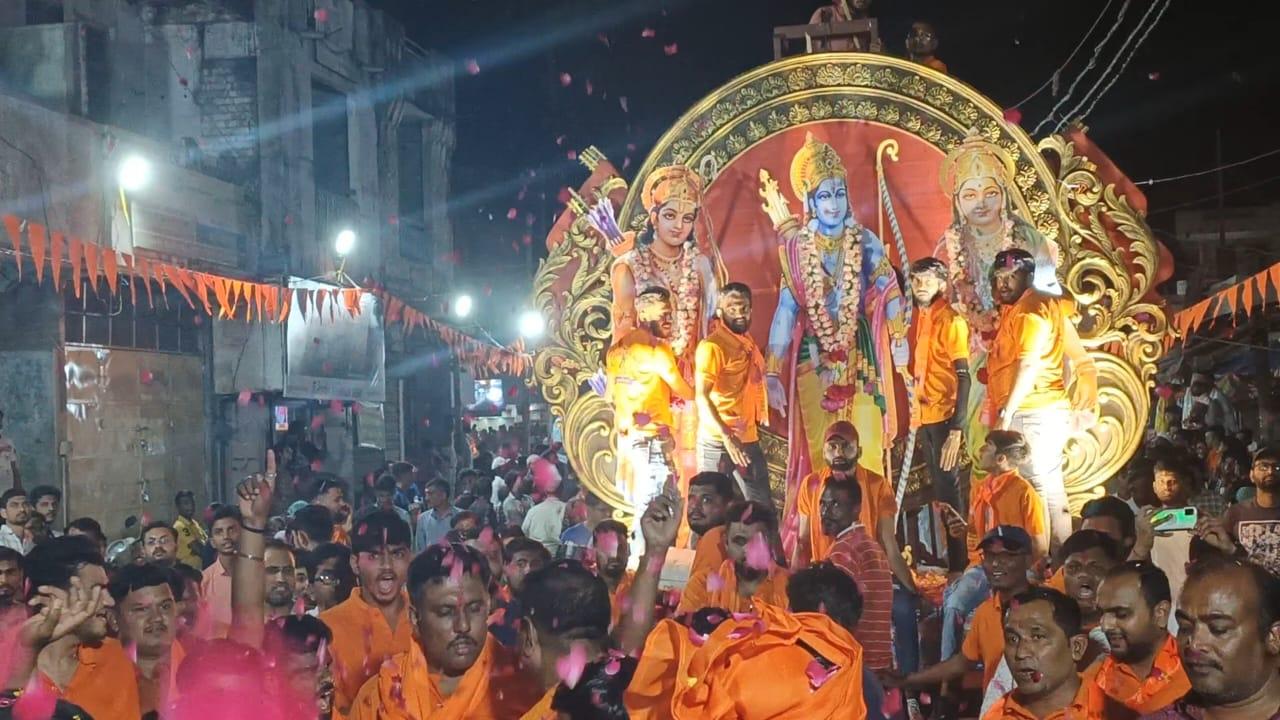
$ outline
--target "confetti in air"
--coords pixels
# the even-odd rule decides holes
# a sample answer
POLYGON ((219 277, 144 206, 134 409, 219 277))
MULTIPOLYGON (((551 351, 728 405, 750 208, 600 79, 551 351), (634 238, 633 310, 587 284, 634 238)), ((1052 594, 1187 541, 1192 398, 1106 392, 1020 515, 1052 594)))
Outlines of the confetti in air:
POLYGON ((756 533, 747 544, 746 551, 746 563, 748 567, 759 570, 769 570, 771 566, 772 558, 768 543, 762 533, 756 533))
POLYGON ((474 76, 480 74, 480 67, 478 63, 475 59, 468 59, 466 62, 466 69, 469 74, 474 76))
POLYGON ((557 674, 565 686, 571 689, 576 686, 580 680, 587 661, 586 651, 583 643, 574 643, 568 655, 557 660, 556 665, 557 674))
POLYGON ((678 52, 678 43, 672 43, 664 46, 664 51, 665 55, 670 56, 675 56, 678 52))
POLYGON ((244 389, 238 394, 237 403, 240 407, 247 407, 252 399, 252 391, 248 389, 244 389))

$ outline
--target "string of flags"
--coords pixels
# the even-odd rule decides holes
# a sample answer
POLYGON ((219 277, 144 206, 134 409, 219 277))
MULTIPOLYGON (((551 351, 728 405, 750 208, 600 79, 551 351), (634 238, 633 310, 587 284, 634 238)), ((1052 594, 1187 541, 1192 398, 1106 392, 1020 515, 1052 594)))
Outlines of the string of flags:
POLYGON ((64 265, 70 266, 67 276, 76 299, 89 289, 97 295, 104 284, 111 295, 119 294, 121 280, 125 278, 132 303, 138 303, 140 291, 145 292, 147 304, 153 305, 157 285, 162 297, 171 286, 193 310, 202 310, 207 316, 248 321, 284 323, 294 311, 304 318, 310 314, 333 322, 342 312, 353 318, 360 314, 363 295, 371 294, 382 304, 386 325, 400 324, 407 335, 418 329, 434 334, 448 346, 461 365, 477 375, 525 375, 533 360, 520 341, 506 348, 480 341, 436 320, 380 287, 291 288, 283 285, 242 280, 194 270, 96 245, 48 228, 38 222, 4 214, 2 221, 11 246, 20 281, 25 272, 33 271, 37 284, 43 284, 47 272, 55 289, 62 289, 64 265))

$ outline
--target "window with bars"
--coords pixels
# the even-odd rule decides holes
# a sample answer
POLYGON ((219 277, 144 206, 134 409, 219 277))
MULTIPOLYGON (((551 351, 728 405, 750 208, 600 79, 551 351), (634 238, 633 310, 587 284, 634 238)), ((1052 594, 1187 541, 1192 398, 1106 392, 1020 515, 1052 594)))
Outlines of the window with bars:
POLYGON ((69 343, 194 355, 202 354, 205 319, 202 309, 192 309, 176 290, 169 288, 164 294, 153 286, 151 304, 144 288, 138 287, 138 302, 133 304, 130 291, 122 284, 120 291, 113 296, 102 287, 96 292, 86 285, 78 299, 70 287, 64 288, 65 316, 65 340, 69 343))

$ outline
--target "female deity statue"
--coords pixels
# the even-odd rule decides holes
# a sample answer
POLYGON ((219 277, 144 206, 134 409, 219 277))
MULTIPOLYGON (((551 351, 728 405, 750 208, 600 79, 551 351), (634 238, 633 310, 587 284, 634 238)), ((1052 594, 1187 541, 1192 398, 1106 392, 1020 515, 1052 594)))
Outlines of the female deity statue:
POLYGON ((1030 215, 1020 194, 1014 185, 1015 163, 1006 151, 983 138, 977 128, 971 128, 964 141, 949 154, 941 166, 940 177, 942 190, 952 197, 953 221, 937 245, 934 255, 951 269, 949 285, 953 305, 970 324, 970 372, 977 380, 969 394, 965 437, 970 453, 976 453, 987 433, 979 415, 986 398, 985 369, 987 347, 996 329, 999 311, 992 295, 989 276, 996 254, 1002 250, 1019 248, 1030 252, 1037 262, 1032 284, 1037 291, 1052 295, 1062 295, 1062 289, 1056 276, 1059 253, 1056 244, 1048 242, 1022 215, 1030 215))
POLYGON ((849 200, 846 170, 837 150, 810 135, 791 163, 790 179, 794 195, 804 203, 803 216, 794 218, 775 181, 762 169, 764 207, 779 234, 782 278, 778 304, 771 324, 766 355, 766 381, 770 406, 788 418, 788 516, 792 514, 793 486, 823 463, 823 432, 834 420, 849 420, 857 428, 862 450, 859 463, 875 473, 885 474, 885 452, 897 429, 893 369, 905 370, 909 356, 905 332, 905 300, 881 239, 855 219, 849 200))

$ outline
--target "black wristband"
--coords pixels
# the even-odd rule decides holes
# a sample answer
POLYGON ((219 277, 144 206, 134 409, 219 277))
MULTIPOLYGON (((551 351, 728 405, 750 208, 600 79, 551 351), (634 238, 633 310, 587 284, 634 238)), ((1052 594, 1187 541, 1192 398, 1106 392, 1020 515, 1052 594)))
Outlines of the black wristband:
POLYGON ((242 530, 261 535, 265 535, 265 528, 254 528, 248 525, 242 524, 241 526, 242 530))

